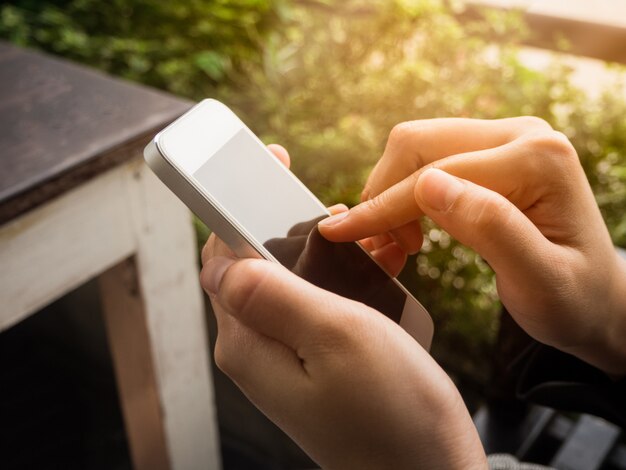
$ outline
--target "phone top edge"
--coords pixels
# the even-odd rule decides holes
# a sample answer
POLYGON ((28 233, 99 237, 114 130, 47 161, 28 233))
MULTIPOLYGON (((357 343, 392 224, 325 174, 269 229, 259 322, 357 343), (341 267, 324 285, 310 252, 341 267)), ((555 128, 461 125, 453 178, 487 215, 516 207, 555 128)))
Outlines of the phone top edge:
MULTIPOLYGON (((198 184, 189 170, 179 165, 176 159, 170 157, 170 152, 165 138, 169 132, 171 132, 181 125, 181 122, 196 114, 203 112, 207 106, 216 106, 235 119, 240 128, 246 129, 253 137, 257 138, 238 117, 226 105, 215 99, 208 98, 201 101, 157 134, 153 140, 157 151, 161 159, 174 171, 183 178, 188 185, 190 185, 205 198, 222 219, 225 219, 245 240, 256 252, 266 259, 276 261, 275 257, 263 246, 257 242, 255 238, 235 219, 229 213, 202 185, 198 184)), ((223 230, 216 229, 216 224, 203 219, 200 215, 196 213, 201 220, 213 231, 220 232, 224 235, 223 230)), ((236 252, 236 248, 230 247, 236 252)), ((173 186, 168 185, 171 190, 173 186)), ((230 239, 233 237, 229 236, 226 238, 230 239)))
POLYGON ((219 237, 240 257, 261 257, 274 262, 278 262, 272 254, 264 247, 255 242, 253 238, 237 221, 233 220, 221 206, 200 187, 175 168, 159 149, 156 137, 144 148, 144 158, 147 164, 160 180, 213 232, 219 237))
MULTIPOLYGON (((226 105, 217 100, 209 98, 201 101, 161 131, 155 137, 160 152, 173 166, 188 173, 192 174, 200 167, 197 163, 193 165, 188 164, 184 166, 174 161, 169 156, 172 152, 172 144, 168 138, 177 127, 179 131, 182 125, 192 119, 197 120, 199 115, 203 113, 205 120, 209 121, 211 116, 221 112, 222 119, 216 125, 223 126, 225 134, 219 141, 222 145, 226 143, 229 137, 234 136, 238 131, 243 130, 260 145, 265 153, 272 157, 271 160, 278 170, 284 173, 314 200, 323 213, 330 215, 326 207, 288 168, 279 161, 253 131, 226 105)), ((205 162, 204 155, 214 154, 222 146, 220 145, 205 150, 198 161, 205 162)))
MULTIPOLYGON (((162 155, 170 161, 175 167, 188 173, 193 174, 206 159, 206 155, 212 155, 239 129, 247 127, 236 114, 220 101, 213 99, 203 99, 157 134, 158 139, 157 144, 162 155), (206 139, 202 141, 205 145, 211 143, 214 148, 203 148, 204 152, 200 152, 200 148, 196 149, 201 155, 196 155, 195 161, 193 165, 187 162, 183 166, 170 158, 170 154, 176 153, 176 141, 173 150, 171 139, 175 140, 184 130, 194 130, 187 136, 188 140, 196 137, 197 128, 194 127, 198 119, 195 115, 204 113, 206 121, 202 127, 212 124, 216 127, 223 127, 218 131, 226 132, 227 136, 220 139, 206 139), (231 119, 216 120, 216 116, 221 113, 231 119), (210 118, 213 118, 213 123, 210 118)), ((218 132, 217 128, 211 128, 211 132, 218 132)))

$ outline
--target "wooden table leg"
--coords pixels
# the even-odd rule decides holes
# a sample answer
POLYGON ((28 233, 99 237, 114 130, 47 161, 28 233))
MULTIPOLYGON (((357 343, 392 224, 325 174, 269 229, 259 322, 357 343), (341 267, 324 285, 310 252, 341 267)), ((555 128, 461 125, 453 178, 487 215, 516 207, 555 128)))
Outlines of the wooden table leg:
POLYGON ((219 447, 202 296, 198 281, 197 251, 189 212, 149 171, 141 161, 129 166, 125 175, 130 219, 119 223, 131 223, 136 239, 136 255, 113 267, 100 277, 102 300, 133 460, 136 469, 220 469, 219 447))
POLYGON ((164 416, 161 406, 145 309, 139 287, 136 263, 134 257, 115 266, 99 277, 99 282, 103 309, 118 388, 132 460, 136 469, 170 470, 169 454, 166 444, 164 416))

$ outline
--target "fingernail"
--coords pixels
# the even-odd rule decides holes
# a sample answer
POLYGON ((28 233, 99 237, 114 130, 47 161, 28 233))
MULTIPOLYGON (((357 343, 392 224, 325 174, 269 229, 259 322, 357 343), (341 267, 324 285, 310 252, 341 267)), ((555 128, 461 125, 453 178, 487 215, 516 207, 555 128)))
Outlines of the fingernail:
POLYGON ((348 216, 349 212, 350 211, 346 211, 329 217, 319 222, 318 225, 327 227, 329 226, 333 226, 338 224, 348 216))
POLYGON ((420 197, 426 205, 437 211, 447 212, 465 189, 465 185, 457 178, 439 169, 433 168, 425 171, 422 174, 418 183, 420 190, 420 197))
POLYGON ((210 294, 215 294, 218 292, 223 276, 228 269, 235 261, 234 259, 221 256, 217 256, 208 261, 204 268, 208 273, 206 284, 206 288, 210 294))

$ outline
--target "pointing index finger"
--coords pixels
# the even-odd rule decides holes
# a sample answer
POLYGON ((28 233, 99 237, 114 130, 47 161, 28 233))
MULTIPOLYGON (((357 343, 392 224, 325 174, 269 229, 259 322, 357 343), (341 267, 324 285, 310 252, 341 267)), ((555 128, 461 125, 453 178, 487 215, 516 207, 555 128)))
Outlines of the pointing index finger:
POLYGON ((356 206, 349 211, 328 218, 321 221, 318 226, 321 234, 329 240, 339 242, 359 240, 373 235, 387 232, 420 218, 423 214, 414 197, 414 189, 419 173, 415 173, 389 188, 375 197, 356 206))
POLYGON ((377 196, 352 208, 347 214, 328 218, 319 223, 320 232, 329 240, 338 242, 356 240, 391 231, 418 219, 424 215, 415 197, 414 189, 420 176, 426 169, 436 167, 448 173, 492 190, 506 197, 516 206, 523 211, 530 207, 547 191, 553 191, 557 181, 551 181, 560 174, 549 170, 549 164, 562 164, 561 159, 549 158, 554 152, 552 148, 545 145, 545 140, 554 140, 553 131, 522 136, 499 147, 450 156, 424 166, 398 183, 393 185, 377 196))

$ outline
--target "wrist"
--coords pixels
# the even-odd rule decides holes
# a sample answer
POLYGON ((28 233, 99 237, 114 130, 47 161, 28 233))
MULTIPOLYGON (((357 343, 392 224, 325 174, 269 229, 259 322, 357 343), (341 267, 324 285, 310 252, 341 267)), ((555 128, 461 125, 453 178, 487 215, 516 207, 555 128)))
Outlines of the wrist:
POLYGON ((440 446, 437 452, 440 456, 433 461, 437 463, 428 468, 452 470, 486 470, 488 466, 486 455, 475 426, 461 396, 457 394, 455 398, 448 400, 447 407, 438 414, 441 423, 446 423, 440 431, 441 433, 436 440, 440 446))
POLYGON ((598 305, 598 315, 603 323, 598 330, 599 334, 594 334, 594 340, 588 343, 584 347, 566 351, 603 371, 608 375, 616 379, 626 376, 626 331, 626 261, 616 253, 610 271, 604 297, 605 301, 598 305))
POLYGON ((609 374, 617 378, 626 376, 626 266, 626 259, 622 258, 616 252, 616 260, 610 297, 610 319, 607 330, 607 343, 609 351, 606 364, 602 369, 609 374))

